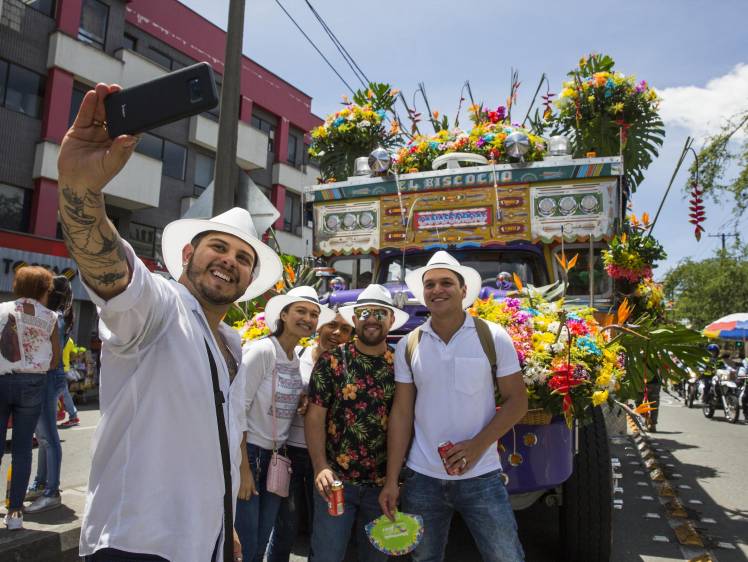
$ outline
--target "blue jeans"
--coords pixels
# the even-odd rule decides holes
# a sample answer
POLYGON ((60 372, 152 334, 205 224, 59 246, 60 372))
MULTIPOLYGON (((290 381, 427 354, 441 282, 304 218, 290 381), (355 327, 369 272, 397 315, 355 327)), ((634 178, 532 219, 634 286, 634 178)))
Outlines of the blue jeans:
POLYGON ((497 470, 480 476, 463 480, 445 480, 433 478, 406 468, 406 477, 401 494, 403 512, 422 515, 424 523, 423 540, 412 553, 412 562, 441 562, 444 557, 453 511, 460 513, 474 539, 484 562, 518 562, 524 560, 524 553, 518 538, 516 521, 508 498, 508 494, 497 470))
POLYGON ((60 480, 60 472, 62 457, 62 450, 56 420, 58 398, 67 384, 65 373, 62 369, 48 371, 46 378, 46 386, 44 399, 42 403, 40 416, 36 428, 36 432, 39 442, 37 471, 32 487, 36 489, 42 486, 45 490, 44 494, 50 496, 59 492, 60 480))
POLYGON ((313 512, 314 474, 310 458, 307 449, 297 447, 287 446, 288 457, 292 460, 292 473, 288 498, 281 498, 280 506, 268 547, 267 558, 268 562, 288 562, 297 536, 300 518, 300 511, 302 503, 306 503, 308 519, 307 527, 311 536, 313 512))
POLYGON ((340 562, 344 560, 352 528, 355 522, 358 558, 359 562, 384 562, 389 558, 372 546, 365 532, 365 525, 383 514, 377 500, 382 488, 375 486, 361 486, 344 481, 344 514, 337 516, 328 515, 327 502, 317 491, 314 495, 314 519, 309 562, 340 562))
POLYGON ((242 553, 244 562, 262 562, 269 538, 274 525, 282 497, 267 491, 266 484, 268 466, 273 452, 251 444, 246 444, 250 463, 258 496, 254 496, 249 500, 237 499, 235 527, 242 546, 242 553))
MULTIPOLYGON (((30 477, 32 457, 32 437, 40 414, 45 388, 45 374, 13 373, 0 376, 0 449, 4 449, 6 439, 8 419, 12 415, 13 423, 12 456, 12 476, 10 490, 10 510, 21 509, 30 477)), ((0 450, 0 462, 4 451, 0 450)))
POLYGON ((77 418, 77 410, 74 403, 73 399, 70 393, 68 384, 65 378, 65 383, 61 391, 63 395, 64 408, 68 414, 69 419, 77 418))

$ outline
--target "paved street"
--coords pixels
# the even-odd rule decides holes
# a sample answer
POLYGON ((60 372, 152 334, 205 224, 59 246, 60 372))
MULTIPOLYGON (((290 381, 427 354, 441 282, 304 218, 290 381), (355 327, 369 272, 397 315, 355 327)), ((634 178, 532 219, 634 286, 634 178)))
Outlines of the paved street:
MULTIPOLYGON (((689 410, 673 397, 663 392, 659 429, 649 440, 652 450, 668 473, 683 503, 706 541, 708 551, 720 562, 748 562, 748 487, 744 484, 745 464, 748 459, 748 425, 742 420, 736 425, 725 423, 719 411, 713 420, 706 420, 698 408, 689 410)), ((613 562, 686 560, 705 549, 680 546, 676 538, 671 523, 642 462, 641 453, 630 435, 612 438, 611 456, 621 461, 619 486, 623 489, 614 494, 617 500, 623 500, 621 509, 614 510, 614 535, 613 562)), ((62 481, 64 508, 54 512, 26 518, 27 528, 50 532, 62 532, 60 542, 70 550, 77 541, 75 533, 82 510, 90 456, 89 447, 99 415, 94 406, 81 408, 81 427, 62 431, 64 454, 62 481)), ((518 514, 521 537, 529 561, 548 562, 557 560, 558 531, 556 526, 557 508, 537 505, 518 514)), ((452 562, 478 562, 480 558, 469 534, 460 521, 456 519, 450 536, 446 560, 452 562)), ((292 558, 293 562, 306 561, 306 543, 304 539, 292 558)), ((12 538, 6 530, 0 530, 0 550, 12 538)), ((10 458, 6 454, 0 469, 5 475, 10 458)), ((33 531, 23 531, 27 541, 31 539, 33 531)), ((56 558, 36 557, 32 560, 60 560, 56 558)))

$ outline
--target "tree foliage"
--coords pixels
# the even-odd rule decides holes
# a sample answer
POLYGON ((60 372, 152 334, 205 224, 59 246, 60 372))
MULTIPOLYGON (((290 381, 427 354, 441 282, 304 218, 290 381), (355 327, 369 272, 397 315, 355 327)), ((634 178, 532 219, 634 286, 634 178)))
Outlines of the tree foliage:
POLYGON ((709 137, 699 153, 698 158, 691 166, 689 179, 685 187, 686 192, 690 191, 694 182, 699 184, 703 190, 713 201, 722 205, 727 203, 724 199, 724 194, 732 197, 734 205, 734 216, 737 221, 748 208, 748 110, 731 117, 717 135, 709 137), (736 137, 742 131, 746 137, 740 142, 736 141, 736 137), (734 168, 736 174, 732 174, 734 168))
POLYGON ((682 262, 666 275, 664 283, 666 293, 673 302, 673 315, 676 320, 689 320, 695 329, 701 329, 709 323, 730 313, 748 311, 748 245, 730 255, 726 252, 719 251, 714 257, 702 261, 696 262, 689 259, 682 262))

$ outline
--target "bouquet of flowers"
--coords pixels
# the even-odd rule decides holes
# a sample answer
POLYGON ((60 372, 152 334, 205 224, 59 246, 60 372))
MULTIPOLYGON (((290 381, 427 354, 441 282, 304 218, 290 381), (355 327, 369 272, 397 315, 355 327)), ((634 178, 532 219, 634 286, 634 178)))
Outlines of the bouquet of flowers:
POLYGON ((593 316, 592 309, 584 308, 568 311, 563 308, 562 301, 547 302, 538 291, 524 290, 521 298, 493 299, 477 300, 469 310, 471 314, 502 325, 511 336, 518 355, 528 393, 531 409, 540 408, 554 415, 564 414, 568 424, 574 419, 585 419, 591 412, 590 407, 606 403, 618 389, 625 373, 621 346, 609 340, 593 316))
POLYGON ((514 132, 521 132, 527 135, 530 141, 530 149, 523 157, 525 161, 533 161, 542 160, 546 145, 542 138, 521 127, 507 123, 505 107, 500 106, 495 110, 486 110, 482 106, 474 105, 469 108, 474 126, 469 130, 442 128, 433 135, 415 135, 405 146, 400 149, 393 159, 393 164, 400 173, 413 173, 432 169, 433 160, 440 155, 456 152, 463 152, 479 154, 495 162, 500 163, 509 162, 504 143, 507 137, 514 132))
POLYGON ((611 156, 623 153, 626 177, 633 189, 641 182, 645 170, 657 155, 657 147, 664 143, 664 126, 658 114, 660 99, 646 81, 637 81, 634 76, 628 76, 613 70, 614 62, 611 57, 595 54, 581 58, 578 68, 567 74, 572 79, 565 82, 556 105, 559 113, 550 120, 556 125, 557 132, 571 135, 578 157, 589 151, 595 151, 598 156, 611 156))
POLYGON ((392 109, 398 92, 388 85, 371 83, 367 92, 359 90, 350 101, 346 96, 343 100, 344 108, 328 116, 323 124, 311 131, 312 142, 308 152, 310 156, 319 162, 323 181, 341 181, 352 175, 355 158, 368 155, 372 150, 379 146, 391 148, 399 140, 399 125, 394 120, 388 125, 387 115, 392 109))
POLYGON ((259 312, 253 316, 250 320, 242 321, 238 321, 233 324, 233 327, 238 330, 242 339, 242 344, 244 344, 251 340, 253 340, 270 335, 270 330, 265 321, 264 312, 259 312))
POLYGON ((603 251, 603 260, 607 272, 612 279, 624 280, 635 285, 644 279, 650 279, 652 275, 652 269, 656 267, 655 262, 667 257, 662 245, 653 237, 644 233, 649 227, 649 220, 648 213, 643 213, 641 221, 633 214, 629 215, 627 222, 624 226, 624 232, 616 236, 611 240, 608 250, 603 251))

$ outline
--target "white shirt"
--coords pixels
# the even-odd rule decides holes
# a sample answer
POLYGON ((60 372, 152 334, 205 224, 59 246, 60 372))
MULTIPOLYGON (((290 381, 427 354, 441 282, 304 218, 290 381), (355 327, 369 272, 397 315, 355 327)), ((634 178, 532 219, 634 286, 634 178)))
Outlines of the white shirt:
MULTIPOLYGON (((213 337, 199 303, 183 285, 150 273, 129 246, 125 244, 133 278, 124 292, 105 302, 89 288, 88 292, 99 310, 102 345, 100 387, 101 420, 95 432, 86 509, 81 531, 80 553, 83 557, 107 546, 126 551, 158 555, 173 562, 209 562, 223 527, 224 480, 209 361, 204 342, 207 338, 216 363, 221 391, 228 397, 224 405, 232 466, 233 498, 237 498, 244 413, 244 377, 239 373, 231 384, 225 361, 213 337)), ((236 331, 222 324, 219 328, 234 357, 240 357, 241 339, 236 331)))
MULTIPOLYGON (((495 414, 495 399, 490 364, 481 346, 472 316, 467 313, 465 321, 447 344, 432 330, 430 318, 421 327, 421 340, 411 359, 413 374, 408 367, 405 357, 408 336, 403 337, 397 345, 395 359, 395 381, 401 383, 415 383, 417 389, 414 420, 415 434, 407 462, 408 467, 421 474, 444 480, 455 480, 475 477, 502 468, 495 443, 482 456, 464 475, 448 475, 438 452, 438 444, 448 441, 457 442, 473 438, 491 421, 495 414)), ((509 335, 501 326, 488 322, 495 344, 497 356, 497 378, 512 374, 520 370, 519 360, 509 335)))
POLYGON ((2 343, 4 347, 0 356, 0 374, 14 373, 30 373, 45 374, 50 368, 53 352, 51 336, 57 323, 57 313, 50 310, 34 299, 20 298, 15 301, 0 304, 0 329, 5 332, 2 343), (30 305, 34 308, 35 314, 28 314, 23 311, 26 304, 30 305), (8 322, 15 323, 15 330, 5 328, 8 322), (11 362, 6 358, 6 354, 15 361, 11 362))
MULTIPOLYGON (((312 370, 314 366, 313 354, 317 346, 316 344, 309 347, 298 346, 295 351, 297 356, 301 353, 299 357, 299 369, 303 385, 302 392, 307 393, 312 370)), ((304 431, 304 416, 297 413, 294 417, 289 432, 287 441, 287 445, 302 448, 307 448, 304 431)))
POLYGON ((290 361, 276 338, 272 336, 253 341, 244 346, 242 365, 241 369, 246 373, 246 388, 245 401, 247 442, 272 451, 274 442, 278 448, 285 444, 293 418, 296 414, 302 389, 302 382, 299 370, 299 359, 295 353, 290 361), (276 434, 273 440, 273 414, 272 410, 273 396, 273 376, 274 370, 277 375, 275 396, 276 422, 276 434))

